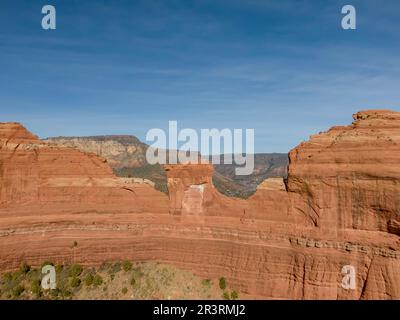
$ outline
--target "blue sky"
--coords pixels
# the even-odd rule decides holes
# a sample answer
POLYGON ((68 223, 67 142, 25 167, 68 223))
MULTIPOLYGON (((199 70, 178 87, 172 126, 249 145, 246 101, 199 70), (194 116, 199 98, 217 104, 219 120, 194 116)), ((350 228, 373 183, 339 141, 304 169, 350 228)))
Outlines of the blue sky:
POLYGON ((257 1, 222 0, 138 1, 75 1, 0 0, 0 121, 19 121, 40 137, 67 135, 133 134, 144 140, 147 130, 154 128, 166 128, 169 120, 178 120, 179 128, 255 128, 256 152, 286 152, 311 135, 335 125, 350 123, 352 114, 360 109, 386 108, 400 111, 399 79, 400 75, 400 0, 324 1, 291 0, 257 1), (357 9, 357 31, 341 30, 341 7, 349 2, 357 9), (57 31, 46 31, 41 28, 41 7, 50 3, 57 8, 57 31))

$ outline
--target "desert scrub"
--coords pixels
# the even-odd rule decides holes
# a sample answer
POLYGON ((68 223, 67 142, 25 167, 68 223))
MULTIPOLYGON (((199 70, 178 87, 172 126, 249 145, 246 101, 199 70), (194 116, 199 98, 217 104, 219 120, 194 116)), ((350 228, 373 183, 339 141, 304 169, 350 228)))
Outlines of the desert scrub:
POLYGON ((202 281, 202 285, 205 287, 210 288, 212 284, 210 279, 205 279, 203 280, 202 281))
POLYGON ((140 278, 144 276, 144 274, 141 268, 139 267, 135 267, 137 268, 133 268, 133 275, 136 279, 140 278))
POLYGON ((55 266, 55 269, 56 273, 61 273, 62 272, 64 267, 62 267, 64 266, 59 264, 55 266))
POLYGON ((127 294, 128 290, 125 286, 123 289, 122 287, 122 294, 125 294, 123 295, 127 294))
POLYGON ((159 282, 163 285, 166 286, 170 285, 171 282, 174 275, 173 271, 172 271, 167 268, 163 268, 160 272, 160 278, 159 282))
POLYGON ((110 270, 110 274, 114 274, 119 272, 120 270, 121 272, 121 264, 120 262, 116 262, 111 268, 110 270))
POLYGON ((31 269, 31 268, 28 264, 24 263, 22 263, 21 267, 20 265, 20 270, 21 274, 27 274, 31 269))
POLYGON ((34 279, 36 280, 32 280, 31 285, 31 291, 35 298, 40 298, 41 294, 41 284, 40 280, 34 279))
POLYGON ((219 280, 219 286, 221 290, 225 290, 226 288, 226 279, 223 277, 222 276, 219 280))
POLYGON ((13 276, 15 274, 10 272, 3 275, 2 281, 3 291, 8 292, 8 293, 11 299, 12 296, 10 292, 19 284, 20 280, 18 279, 15 280, 13 276))
POLYGON ((83 269, 79 264, 75 264, 71 266, 69 272, 69 276, 72 277, 77 277, 82 273, 83 269))
POLYGON ((30 284, 34 281, 36 280, 37 281, 42 279, 42 275, 39 269, 33 268, 31 268, 29 272, 23 277, 23 281, 25 281, 30 284))
POLYGON ((56 288, 57 289, 51 289, 50 292, 50 296, 55 299, 58 299, 59 298, 60 290, 56 288))
POLYGON ((91 286, 93 283, 94 278, 92 274, 90 273, 89 273, 85 276, 84 281, 85 285, 87 286, 91 286))
POLYGON ((231 299, 233 300, 237 300, 239 297, 238 292, 237 294, 237 290, 236 292, 235 290, 231 292, 231 299))
POLYGON ((95 275, 93 279, 93 283, 95 286, 99 286, 102 285, 103 281, 102 277, 99 275, 95 275))
POLYGON ((81 282, 81 280, 77 277, 73 277, 70 282, 70 286, 73 288, 76 288, 80 286, 81 282))
POLYGON ((222 296, 224 300, 230 300, 230 296, 228 292, 224 292, 222 296))
POLYGON ((132 268, 132 263, 129 261, 124 261, 122 264, 123 270, 126 272, 130 271, 132 268))
POLYGON ((6 281, 11 281, 12 279, 12 273, 10 272, 8 272, 4 274, 2 278, 3 278, 3 281, 8 282, 6 281))
POLYGON ((13 291, 13 297, 16 298, 20 297, 20 296, 25 290, 23 286, 22 285, 18 285, 13 289, 12 293, 13 291))
POLYGON ((102 272, 108 270, 111 266, 112 265, 108 262, 104 262, 100 265, 99 270, 100 271, 102 272))
POLYGON ((16 271, 12 273, 11 274, 11 281, 14 282, 19 283, 19 282, 24 274, 20 271, 22 270, 17 270, 19 271, 16 271))
POLYGON ((72 292, 64 287, 58 289, 60 290, 59 292, 60 296, 64 299, 68 299, 72 297, 72 292))

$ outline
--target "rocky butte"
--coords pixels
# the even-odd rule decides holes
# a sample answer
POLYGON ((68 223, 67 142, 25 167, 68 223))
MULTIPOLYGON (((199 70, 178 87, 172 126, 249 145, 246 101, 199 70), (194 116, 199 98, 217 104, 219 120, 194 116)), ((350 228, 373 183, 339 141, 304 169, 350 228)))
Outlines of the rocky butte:
POLYGON ((85 265, 97 265, 105 261, 128 259, 135 261, 156 261, 184 268, 204 277, 224 277, 247 298, 278 299, 400 299, 400 140, 400 113, 381 110, 369 110, 355 114, 353 123, 348 126, 336 127, 314 136, 291 151, 289 157, 288 176, 286 180, 268 179, 259 186, 256 193, 248 199, 229 198, 220 194, 212 184, 213 167, 209 165, 167 165, 169 196, 155 190, 149 181, 115 177, 106 161, 95 155, 41 141, 18 123, 0 123, 0 271, 14 270, 24 261, 36 266, 47 260, 59 263, 81 263, 85 265), (356 290, 345 290, 341 285, 343 276, 341 272, 343 265, 353 265, 356 270, 356 290))

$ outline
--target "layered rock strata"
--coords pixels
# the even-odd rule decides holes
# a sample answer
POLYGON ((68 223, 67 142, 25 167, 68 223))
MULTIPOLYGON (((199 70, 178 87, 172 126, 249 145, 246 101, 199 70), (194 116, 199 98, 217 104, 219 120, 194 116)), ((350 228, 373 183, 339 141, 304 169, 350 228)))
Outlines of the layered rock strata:
POLYGON ((0 124, 0 271, 16 269, 22 261, 38 265, 47 260, 62 263, 78 262, 89 266, 112 260, 157 261, 186 268, 203 277, 226 277, 230 284, 248 298, 295 299, 400 299, 399 200, 400 112, 370 110, 355 114, 352 126, 335 127, 310 139, 291 151, 288 178, 284 182, 272 179, 261 184, 256 193, 248 200, 229 198, 218 193, 212 185, 212 167, 208 165, 189 165, 167 166, 169 197, 157 191, 146 181, 119 180, 113 176, 107 163, 99 157, 68 148, 62 148, 40 141, 18 124, 0 124), (342 267, 351 265, 355 268, 356 286, 353 290, 342 288, 342 267))

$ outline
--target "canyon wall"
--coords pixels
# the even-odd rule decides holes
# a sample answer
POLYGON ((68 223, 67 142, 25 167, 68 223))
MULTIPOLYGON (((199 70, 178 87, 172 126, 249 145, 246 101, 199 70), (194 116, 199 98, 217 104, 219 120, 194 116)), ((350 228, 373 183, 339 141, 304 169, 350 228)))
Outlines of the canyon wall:
POLYGON ((41 141, 30 133, 23 127, 16 123, 0 124, 0 204, 1 208, 56 204, 61 206, 65 205, 98 206, 127 206, 142 210, 147 206, 155 209, 154 200, 159 200, 161 208, 167 209, 168 203, 164 196, 159 199, 159 193, 154 190, 153 183, 144 179, 128 178, 118 178, 114 176, 106 160, 91 153, 83 153, 76 149, 67 147, 63 148, 41 141))
POLYGON ((399 196, 400 112, 370 110, 355 114, 352 126, 336 127, 314 136, 291 151, 287 180, 268 179, 261 184, 254 195, 247 200, 222 196, 212 185, 213 168, 209 165, 167 165, 169 196, 155 190, 148 181, 115 178, 105 160, 94 155, 40 141, 17 123, 0 123, 0 271, 13 270, 24 261, 38 266, 47 259, 57 263, 79 263, 93 265, 115 260, 154 261, 172 264, 189 270, 203 277, 226 277, 231 286, 240 291, 242 297, 272 299, 400 299, 399 196), (341 286, 342 267, 352 265, 356 271, 356 289, 347 290, 341 286))
POLYGON ((288 192, 300 194, 307 205, 295 209, 302 211, 316 226, 323 228, 354 229, 389 232, 400 235, 400 183, 400 146, 400 114, 396 112, 377 110, 355 113, 353 125, 345 127, 334 127, 328 131, 311 137, 309 141, 303 143, 289 153, 288 192))

